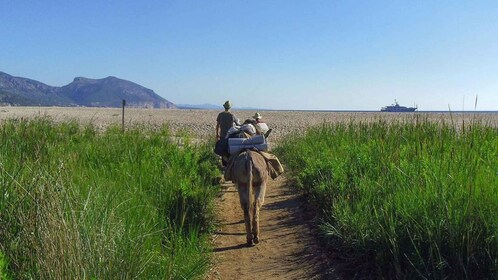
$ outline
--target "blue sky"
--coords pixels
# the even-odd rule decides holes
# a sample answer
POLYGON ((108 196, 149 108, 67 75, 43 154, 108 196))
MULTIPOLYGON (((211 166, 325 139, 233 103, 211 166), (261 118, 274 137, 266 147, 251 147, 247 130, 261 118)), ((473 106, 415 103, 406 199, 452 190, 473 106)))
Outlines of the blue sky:
POLYGON ((498 110, 498 1, 235 1, 178 1, 96 1, 50 0, 44 1, 2 0, 0 12, 0 70, 15 76, 28 77, 53 86, 60 86, 70 83, 74 77, 100 78, 114 76, 132 81, 151 89, 171 102, 194 104, 208 103, 221 105, 228 98, 236 106, 281 109, 352 110, 377 110, 397 99, 402 105, 418 105, 420 110, 473 110, 476 97, 478 110, 498 110))

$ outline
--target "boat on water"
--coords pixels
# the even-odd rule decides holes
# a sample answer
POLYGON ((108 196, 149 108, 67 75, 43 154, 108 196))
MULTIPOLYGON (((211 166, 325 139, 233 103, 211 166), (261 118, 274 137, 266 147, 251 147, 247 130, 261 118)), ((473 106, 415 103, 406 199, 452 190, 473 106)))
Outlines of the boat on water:
POLYGON ((391 106, 386 106, 381 108, 381 112, 413 112, 418 109, 416 108, 418 107, 408 107, 399 105, 397 101, 395 99, 395 104, 389 105, 391 106))

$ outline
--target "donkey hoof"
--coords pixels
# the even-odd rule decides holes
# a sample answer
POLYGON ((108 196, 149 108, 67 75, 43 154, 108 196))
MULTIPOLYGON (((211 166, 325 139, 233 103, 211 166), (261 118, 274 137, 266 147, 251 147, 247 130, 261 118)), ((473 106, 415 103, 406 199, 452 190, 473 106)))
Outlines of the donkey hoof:
POLYGON ((256 244, 252 241, 254 240, 248 240, 246 244, 247 247, 252 247, 256 244))
POLYGON ((259 238, 258 237, 254 237, 253 241, 255 244, 259 244, 259 238))

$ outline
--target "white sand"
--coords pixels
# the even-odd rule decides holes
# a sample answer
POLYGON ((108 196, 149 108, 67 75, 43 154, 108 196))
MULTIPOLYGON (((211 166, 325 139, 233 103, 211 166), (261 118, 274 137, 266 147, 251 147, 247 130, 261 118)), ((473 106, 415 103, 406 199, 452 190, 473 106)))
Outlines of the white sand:
MULTIPOLYGON (((327 112, 305 111, 260 111, 263 119, 273 131, 269 139, 273 142, 278 142, 285 134, 302 132, 311 126, 323 123, 346 122, 368 122, 382 120, 390 122, 394 120, 410 121, 417 117, 438 122, 444 121, 460 124, 477 120, 498 128, 498 113, 425 113, 421 112, 413 113, 354 112, 327 112)), ((141 109, 125 108, 125 126, 129 127, 139 124, 143 124, 155 128, 167 123, 175 134, 180 131, 188 131, 193 134, 195 138, 207 139, 209 137, 215 138, 216 117, 219 111, 213 110, 141 109)), ((57 107, 0 107, 0 121, 15 118, 31 118, 43 116, 49 116, 56 122, 75 120, 82 124, 92 123, 98 127, 103 129, 110 125, 121 125, 121 116, 122 110, 118 108, 57 107)), ((242 121, 254 115, 254 111, 233 111, 236 117, 242 121)))

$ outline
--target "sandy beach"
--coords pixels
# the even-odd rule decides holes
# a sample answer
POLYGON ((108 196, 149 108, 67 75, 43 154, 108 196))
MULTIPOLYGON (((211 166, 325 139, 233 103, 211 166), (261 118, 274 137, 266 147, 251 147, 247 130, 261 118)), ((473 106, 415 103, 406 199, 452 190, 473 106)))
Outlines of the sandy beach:
MULTIPOLYGON (((388 121, 411 121, 417 118, 437 122, 452 122, 458 125, 464 122, 480 121, 491 126, 498 127, 498 113, 475 113, 471 112, 459 113, 427 113, 423 112, 407 113, 359 112, 333 112, 311 111, 260 111, 264 121, 274 130, 269 139, 273 142, 277 142, 289 133, 302 133, 312 126, 324 123, 351 122, 369 122, 381 120, 388 121)), ((167 123, 174 133, 187 131, 192 134, 194 138, 207 139, 215 137, 216 118, 219 111, 215 110, 160 109, 147 109, 125 108, 125 124, 127 128, 137 125, 146 125, 152 128, 158 128, 167 123)), ((122 119, 122 109, 118 108, 63 107, 0 107, 0 122, 9 119, 30 119, 38 117, 50 117, 56 122, 75 120, 83 125, 91 123, 102 129, 112 125, 121 125, 122 119)), ((234 115, 241 121, 250 118, 256 112, 243 110, 233 110, 234 115)))

